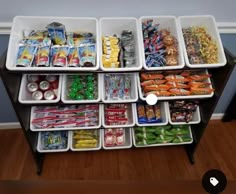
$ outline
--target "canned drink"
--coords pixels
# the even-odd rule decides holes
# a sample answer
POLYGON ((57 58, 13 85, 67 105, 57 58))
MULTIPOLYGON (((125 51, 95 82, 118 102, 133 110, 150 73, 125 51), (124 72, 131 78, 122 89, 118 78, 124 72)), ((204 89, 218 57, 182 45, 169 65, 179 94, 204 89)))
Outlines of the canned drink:
POLYGON ((38 84, 34 82, 31 82, 27 84, 27 90, 30 92, 34 92, 38 90, 38 84))
POLYGON ((27 75, 27 80, 30 82, 38 82, 40 79, 39 75, 27 75))
POLYGON ((47 90, 49 91, 44 92, 44 99, 47 100, 53 100, 55 97, 55 95, 53 91, 51 90, 47 90))
POLYGON ((35 100, 42 100, 43 98, 43 93, 40 91, 38 90, 32 93, 32 99, 35 100))
POLYGON ((47 81, 41 81, 39 85, 40 90, 44 91, 49 90, 50 86, 50 83, 47 81))
POLYGON ((47 81, 51 83, 57 81, 57 76, 55 75, 47 75, 46 78, 47 81))

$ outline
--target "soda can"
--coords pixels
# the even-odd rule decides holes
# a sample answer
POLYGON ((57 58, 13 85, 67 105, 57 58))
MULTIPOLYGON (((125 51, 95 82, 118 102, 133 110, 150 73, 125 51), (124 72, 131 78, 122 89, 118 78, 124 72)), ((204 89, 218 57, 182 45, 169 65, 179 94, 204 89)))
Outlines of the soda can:
POLYGON ((35 100, 42 100, 43 98, 43 93, 40 91, 38 90, 32 93, 32 99, 35 100))
POLYGON ((53 100, 55 97, 55 95, 53 91, 51 90, 47 90, 49 91, 44 92, 44 99, 47 100, 53 100))
POLYGON ((50 83, 47 81, 41 81, 39 85, 40 90, 45 91, 49 90, 50 86, 50 83))
POLYGON ((27 90, 30 92, 34 92, 38 90, 38 84, 35 82, 31 82, 27 84, 27 90))
POLYGON ((47 81, 51 83, 57 81, 57 76, 55 75, 47 75, 46 78, 47 81))
POLYGON ((40 79, 39 75, 27 75, 27 80, 30 82, 38 82, 40 79))

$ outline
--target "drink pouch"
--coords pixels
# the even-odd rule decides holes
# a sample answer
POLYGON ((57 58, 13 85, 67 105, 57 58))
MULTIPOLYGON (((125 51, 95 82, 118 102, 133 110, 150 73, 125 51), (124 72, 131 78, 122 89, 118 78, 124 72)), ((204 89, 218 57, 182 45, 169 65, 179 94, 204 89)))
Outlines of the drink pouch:
POLYGON ((46 31, 42 31, 38 30, 28 31, 26 30, 22 33, 24 33, 24 37, 20 42, 20 43, 33 46, 50 46, 51 44, 51 40, 48 36, 48 32, 46 31))
POLYGON ((78 47, 79 53, 80 65, 83 67, 94 67, 96 62, 96 45, 94 44, 90 44, 92 45, 87 45, 78 47))
POLYGON ((54 45, 65 45, 66 43, 65 26, 63 24, 55 22, 52 23, 47 26, 48 33, 54 45))
POLYGON ((68 51, 68 67, 78 67, 80 63, 78 52, 78 47, 70 47, 68 51))
POLYGON ((50 65, 49 60, 50 47, 48 46, 41 46, 43 47, 38 47, 38 48, 35 58, 35 66, 38 67, 48 67, 50 65))
POLYGON ((35 54, 37 50, 37 47, 36 46, 24 45, 20 45, 18 49, 17 57, 16 62, 16 66, 19 67, 30 67, 32 64, 34 57, 35 54))
POLYGON ((66 67, 67 63, 68 47, 66 46, 53 46, 51 50, 52 62, 51 61, 52 65, 52 66, 57 67, 66 67))

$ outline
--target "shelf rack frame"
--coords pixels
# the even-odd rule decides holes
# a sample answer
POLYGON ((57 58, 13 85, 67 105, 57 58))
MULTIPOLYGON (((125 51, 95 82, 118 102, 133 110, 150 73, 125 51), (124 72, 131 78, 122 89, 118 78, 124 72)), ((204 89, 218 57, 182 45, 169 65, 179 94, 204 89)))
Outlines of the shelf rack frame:
MULTIPOLYGON (((45 154, 37 152, 36 148, 37 144, 38 133, 30 131, 30 119, 31 105, 26 105, 18 103, 18 97, 21 80, 23 73, 32 74, 64 74, 71 73, 75 74, 77 72, 73 72, 67 71, 65 72, 56 70, 52 72, 40 71, 29 71, 25 72, 19 71, 11 71, 7 70, 5 65, 7 53, 6 51, 2 56, 0 60, 0 74, 4 85, 18 119, 21 125, 23 132, 31 151, 37 166, 37 173, 39 176, 42 172, 45 154)), ((227 65, 223 67, 207 69, 212 76, 211 81, 215 90, 213 98, 201 99, 200 104, 201 121, 199 124, 191 125, 191 128, 193 136, 193 143, 191 144, 184 145, 187 154, 191 164, 195 164, 194 156, 201 139, 205 131, 217 104, 229 79, 234 68, 236 62, 236 58, 229 51, 225 49, 225 52, 227 60, 227 65)), ((92 71, 95 73, 115 73, 115 72, 103 72, 99 70, 97 71, 92 71)), ((132 71, 128 73, 137 72, 143 72, 147 71, 143 69, 139 71, 132 71)), ((82 73, 88 73, 88 71, 82 73)), ((62 105, 61 101, 59 104, 62 105)), ((42 104, 36 104, 39 105, 44 105, 42 104)), ((116 72, 119 73, 123 72, 116 72)))

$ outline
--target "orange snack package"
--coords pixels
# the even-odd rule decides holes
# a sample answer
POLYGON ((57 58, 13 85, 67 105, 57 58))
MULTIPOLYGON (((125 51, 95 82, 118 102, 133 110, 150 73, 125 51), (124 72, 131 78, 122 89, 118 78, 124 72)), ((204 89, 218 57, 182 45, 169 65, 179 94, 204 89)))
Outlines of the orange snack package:
POLYGON ((212 76, 210 74, 196 75, 198 74, 189 76, 189 80, 190 79, 194 81, 202 81, 212 76))
POLYGON ((146 93, 146 96, 150 94, 155 94, 157 96, 171 96, 172 94, 170 92, 162 90, 163 91, 153 91, 146 93))
POLYGON ((209 94, 214 91, 214 89, 208 88, 197 88, 191 87, 191 95, 204 95, 209 94))
POLYGON ((179 95, 184 96, 192 94, 190 92, 190 91, 183 89, 170 89, 169 91, 174 95, 179 95))
POLYGON ((211 84, 212 83, 205 82, 201 82, 191 81, 190 83, 189 81, 189 86, 195 88, 205 88, 210 86, 211 84))
POLYGON ((187 78, 180 75, 167 75, 169 76, 165 76, 165 78, 167 81, 176 82, 182 82, 180 83, 188 82, 191 80, 187 78))
POLYGON ((171 89, 170 88, 168 85, 162 84, 160 85, 154 85, 144 86, 144 90, 145 92, 152 91, 167 90, 171 89))
POLYGON ((160 79, 160 80, 164 78, 164 75, 163 75, 159 73, 141 73, 141 80, 151 80, 160 79))
POLYGON ((146 80, 148 81, 143 81, 141 84, 141 86, 155 85, 156 83, 156 85, 163 84, 167 81, 165 80, 146 80))
POLYGON ((179 89, 190 88, 190 86, 186 84, 178 82, 167 82, 166 85, 167 85, 171 88, 178 88, 179 89))

